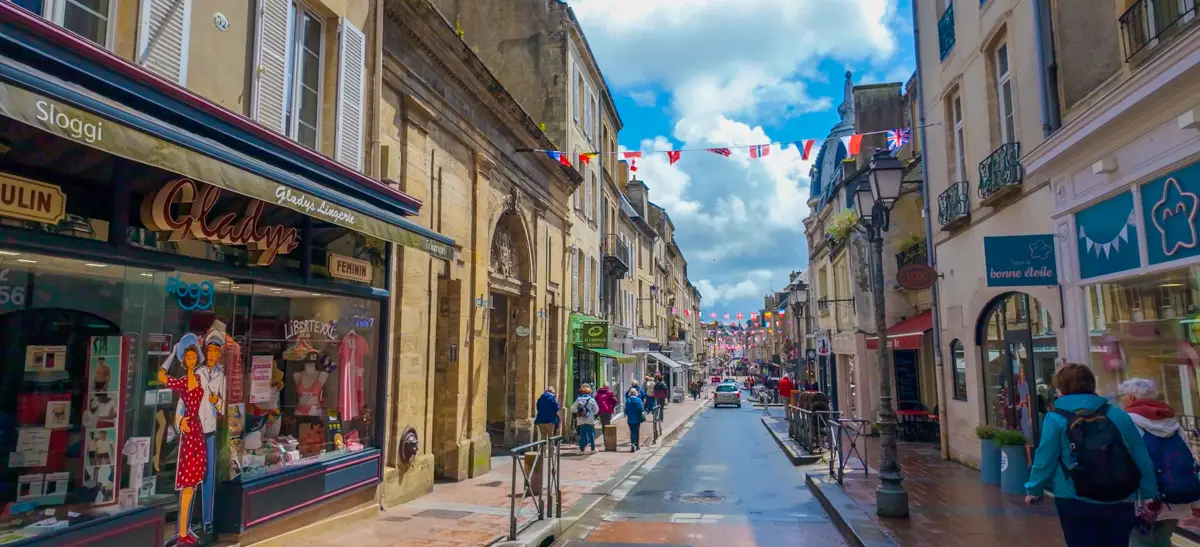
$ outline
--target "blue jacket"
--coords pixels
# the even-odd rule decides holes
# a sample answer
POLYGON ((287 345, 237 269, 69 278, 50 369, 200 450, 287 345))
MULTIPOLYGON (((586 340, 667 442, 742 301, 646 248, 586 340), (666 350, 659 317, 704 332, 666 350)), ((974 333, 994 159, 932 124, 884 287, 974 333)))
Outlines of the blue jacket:
POLYGON ((624 412, 628 424, 639 424, 645 421, 643 416, 644 408, 642 401, 639 397, 630 396, 626 398, 624 412))
POLYGON ((547 391, 540 396, 536 404, 536 409, 535 424, 547 424, 551 423, 555 424, 559 424, 559 414, 560 406, 553 394, 547 391))
MULTIPOLYGON (((1068 423, 1066 418, 1051 411, 1045 416, 1042 427, 1040 444, 1035 453, 1029 481, 1025 485, 1027 495, 1042 496, 1046 486, 1052 486, 1054 497, 1076 499, 1092 503, 1106 503, 1077 495, 1072 481, 1064 472, 1062 464, 1069 464, 1070 452, 1066 430, 1068 423)), ((1106 415, 1119 429, 1124 442, 1141 474, 1141 478, 1138 492, 1125 501, 1133 500, 1135 496, 1147 501, 1158 496, 1155 473, 1140 433, 1127 413, 1111 403, 1106 415)), ((1073 394, 1058 398, 1054 403, 1056 408, 1070 412, 1086 409, 1095 410, 1108 400, 1103 397, 1092 394, 1073 394)))

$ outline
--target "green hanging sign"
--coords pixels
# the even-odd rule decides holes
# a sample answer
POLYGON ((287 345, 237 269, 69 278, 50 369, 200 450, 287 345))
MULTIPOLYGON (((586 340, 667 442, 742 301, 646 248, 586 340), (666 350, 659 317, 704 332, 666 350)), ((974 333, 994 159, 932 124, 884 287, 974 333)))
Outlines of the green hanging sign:
POLYGON ((609 325, 605 322, 584 322, 580 328, 580 344, 585 348, 606 348, 608 344, 608 331, 609 325))

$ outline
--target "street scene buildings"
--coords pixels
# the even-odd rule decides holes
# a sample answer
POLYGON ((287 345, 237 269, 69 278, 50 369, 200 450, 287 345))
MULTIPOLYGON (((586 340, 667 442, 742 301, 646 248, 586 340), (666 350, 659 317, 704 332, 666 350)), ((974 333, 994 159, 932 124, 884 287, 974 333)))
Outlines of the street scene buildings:
POLYGON ((1195 0, 903 0, 888 3, 748 2, 640 3, 563 0, 0 0, 0 546, 637 545, 1197 545, 1200 541, 1197 414, 1200 410, 1200 27, 1195 0), (1082 495, 1088 476, 1141 478, 1103 504, 1082 495), (1097 467, 1084 436, 1103 421, 1114 457, 1097 467), (807 53, 767 69, 738 56, 737 50, 807 53), (766 134, 820 125, 816 134, 780 142, 766 134), (701 40, 672 34, 691 25, 701 40), (1163 478, 1177 471, 1192 490, 1163 478))

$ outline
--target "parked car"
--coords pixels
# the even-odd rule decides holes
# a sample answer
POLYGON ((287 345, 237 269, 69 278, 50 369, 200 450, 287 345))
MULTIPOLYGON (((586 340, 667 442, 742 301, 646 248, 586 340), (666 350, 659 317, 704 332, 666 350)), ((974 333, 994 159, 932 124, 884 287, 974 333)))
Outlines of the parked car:
POLYGON ((736 385, 731 383, 723 383, 718 385, 714 393, 714 398, 713 403, 714 407, 718 407, 722 405, 734 405, 740 408, 742 404, 740 396, 740 391, 736 385))

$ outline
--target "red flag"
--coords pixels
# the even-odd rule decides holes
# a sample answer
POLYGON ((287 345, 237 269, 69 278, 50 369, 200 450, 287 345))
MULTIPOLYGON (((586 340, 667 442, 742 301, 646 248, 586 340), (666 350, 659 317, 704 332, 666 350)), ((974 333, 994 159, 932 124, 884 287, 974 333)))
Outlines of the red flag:
POLYGON ((636 164, 636 160, 631 160, 630 167, 630 171, 633 172, 637 172, 638 169, 636 164))
POLYGON ((798 141, 796 144, 800 150, 802 155, 802 160, 808 160, 813 146, 815 141, 814 139, 807 139, 809 140, 798 141))
POLYGON ((639 151, 637 152, 624 152, 622 156, 626 159, 637 158, 641 158, 643 154, 639 151))
POLYGON ((594 153, 580 153, 579 158, 580 162, 584 164, 590 164, 590 159, 597 155, 594 153))
POLYGON ((863 135, 861 134, 853 134, 853 135, 841 137, 842 142, 847 150, 847 154, 853 156, 859 154, 863 135))
POLYGON ((670 166, 680 160, 681 152, 677 150, 674 151, 668 151, 667 154, 669 160, 670 166))

